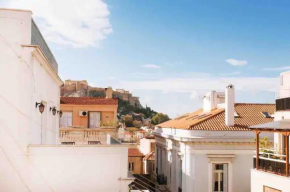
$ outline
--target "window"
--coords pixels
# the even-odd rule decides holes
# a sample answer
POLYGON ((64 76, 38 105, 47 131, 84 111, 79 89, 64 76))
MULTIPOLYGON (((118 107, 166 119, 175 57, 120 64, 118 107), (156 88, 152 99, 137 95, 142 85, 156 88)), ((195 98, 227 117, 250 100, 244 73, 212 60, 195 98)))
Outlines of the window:
POLYGON ((212 172, 213 170, 212 177, 213 175, 212 180, 213 178, 212 182, 213 182, 212 184, 213 192, 228 192, 228 164, 212 164, 213 166, 212 172))
POLYGON ((130 171, 134 171, 134 162, 129 162, 128 167, 129 172, 130 171))
POLYGON ((89 128, 99 128, 100 126, 101 116, 100 112, 89 112, 89 128))
POLYGON ((61 128, 62 127, 71 127, 72 125, 72 112, 63 112, 60 123, 61 128))
POLYGON ((271 113, 266 112, 260 112, 262 113, 264 117, 269 118, 273 117, 269 114, 271 113))
POLYGON ((182 190, 182 160, 180 160, 179 163, 179 176, 178 191, 181 192, 182 190))
POLYGON ((234 112, 234 117, 240 117, 238 113, 235 111, 234 112))

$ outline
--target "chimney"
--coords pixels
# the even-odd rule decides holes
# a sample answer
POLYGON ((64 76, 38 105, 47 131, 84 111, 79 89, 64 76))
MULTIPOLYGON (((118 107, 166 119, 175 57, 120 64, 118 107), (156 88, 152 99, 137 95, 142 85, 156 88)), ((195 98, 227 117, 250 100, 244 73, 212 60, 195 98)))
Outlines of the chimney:
POLYGON ((215 106, 216 100, 216 92, 214 91, 212 91, 206 94, 205 95, 203 99, 203 112, 208 113, 206 112, 211 112, 211 110, 217 106, 215 106))
POLYGON ((231 84, 227 86, 225 90, 225 124, 228 126, 233 126, 234 124, 234 114, 235 94, 235 90, 233 85, 231 84))
POLYGON ((106 93, 106 97, 107 99, 111 99, 112 97, 112 92, 113 94, 112 87, 109 86, 108 88, 105 88, 106 93))

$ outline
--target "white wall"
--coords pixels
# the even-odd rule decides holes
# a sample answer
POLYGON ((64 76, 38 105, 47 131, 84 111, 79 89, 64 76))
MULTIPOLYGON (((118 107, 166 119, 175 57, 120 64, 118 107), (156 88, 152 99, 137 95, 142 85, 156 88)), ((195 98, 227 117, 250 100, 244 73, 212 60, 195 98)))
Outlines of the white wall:
POLYGON ((290 192, 290 179, 286 177, 280 176, 273 174, 260 171, 255 170, 257 169, 252 169, 251 172, 251 192, 263 192, 263 189, 264 185, 272 188, 280 190, 283 192, 290 192))
POLYGON ((59 87, 62 83, 58 76, 49 70, 48 63, 45 62, 44 58, 35 47, 25 47, 22 45, 29 45, 31 41, 31 11, 10 10, 0 9, 0 85, 0 104, 1 108, 0 113, 0 179, 0 191, 37 191, 41 185, 41 191, 51 191, 42 178, 41 174, 36 170, 27 155, 27 145, 32 143, 37 144, 41 144, 41 138, 43 138, 43 143, 57 143, 58 137, 58 117, 51 114, 49 110, 49 106, 56 106, 59 110, 59 87), (40 114, 39 110, 35 107, 35 103, 43 101, 47 104, 43 115, 40 114), (30 177, 24 177, 25 175, 30 177))
POLYGON ((280 90, 278 92, 279 95, 277 96, 280 98, 290 97, 290 71, 287 71, 280 74, 280 90))
POLYGON ((143 138, 141 139, 140 140, 140 144, 139 149, 141 152, 142 153, 145 155, 149 154, 151 151, 151 143, 156 141, 153 139, 149 139, 143 138))
POLYGON ((50 187, 56 192, 69 191, 83 191, 88 192, 92 191, 109 192, 119 192, 117 191, 128 192, 128 183, 132 182, 132 178, 128 178, 128 173, 127 166, 122 165, 127 165, 128 159, 128 149, 126 145, 112 146, 108 145, 104 146, 99 145, 95 146, 51 146, 30 146, 28 155, 32 162, 40 172, 50 187))
MULTIPOLYGON (((250 181, 251 179, 251 170, 253 167, 253 158, 255 146, 252 139, 252 144, 246 143, 242 143, 238 144, 239 140, 236 140, 237 143, 231 145, 222 143, 213 145, 209 144, 196 143, 186 145, 182 142, 178 142, 170 143, 167 139, 156 136, 156 146, 167 149, 172 149, 172 158, 171 169, 172 181, 168 184, 172 191, 177 191, 179 180, 178 178, 179 168, 178 164, 181 157, 183 164, 183 178, 182 191, 189 192, 209 192, 210 183, 209 182, 209 168, 210 164, 209 159, 209 155, 217 155, 222 157, 214 158, 223 161, 228 158, 223 157, 229 155, 234 157, 231 162, 232 186, 232 192, 249 192, 251 187, 250 181)), ((170 182, 169 167, 166 167, 164 174, 166 175, 170 182)), ((162 166, 167 165, 164 161, 162 166)))

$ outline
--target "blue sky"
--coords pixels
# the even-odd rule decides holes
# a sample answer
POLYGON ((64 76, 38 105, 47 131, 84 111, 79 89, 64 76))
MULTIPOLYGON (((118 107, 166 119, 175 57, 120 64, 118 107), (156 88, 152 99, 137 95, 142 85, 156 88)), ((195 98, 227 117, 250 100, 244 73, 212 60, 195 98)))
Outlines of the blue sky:
POLYGON ((206 92, 212 90, 223 90, 227 84, 233 83, 236 87, 236 102, 254 102, 273 103, 275 98, 275 91, 279 87, 278 79, 279 73, 290 69, 289 61, 290 57, 290 22, 289 1, 266 1, 192 0, 155 0, 115 1, 88 0, 84 1, 72 0, 63 0, 61 4, 58 0, 43 0, 43 7, 35 0, 8 0, 0 3, 1 6, 32 9, 36 21, 47 40, 59 64, 59 74, 62 79, 74 79, 79 80, 86 79, 93 86, 120 88, 128 89, 140 98, 142 104, 147 105, 158 111, 166 113, 172 117, 201 108, 201 96, 206 92))

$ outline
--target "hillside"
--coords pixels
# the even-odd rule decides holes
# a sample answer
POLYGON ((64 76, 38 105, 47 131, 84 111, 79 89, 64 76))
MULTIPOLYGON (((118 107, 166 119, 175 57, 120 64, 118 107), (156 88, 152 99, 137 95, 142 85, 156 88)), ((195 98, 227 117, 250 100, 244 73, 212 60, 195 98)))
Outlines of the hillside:
MULTIPOLYGON (((132 112, 137 113, 142 113, 147 118, 152 118, 157 112, 146 106, 145 108, 140 104, 139 97, 132 96, 134 95, 128 91, 121 89, 115 89, 117 90, 113 90, 113 98, 118 98, 119 103, 118 108, 118 116, 121 117, 122 115, 126 115, 132 112)), ((61 88, 61 96, 70 97, 105 97, 105 88, 96 87, 92 87, 88 84, 86 80, 79 81, 71 80, 66 80, 64 85, 61 88)))

